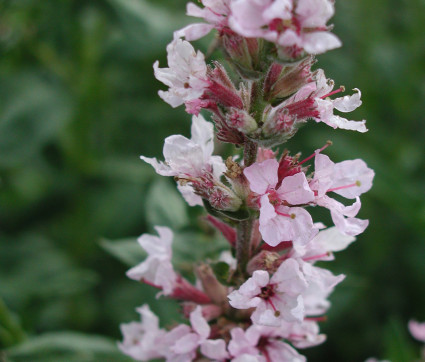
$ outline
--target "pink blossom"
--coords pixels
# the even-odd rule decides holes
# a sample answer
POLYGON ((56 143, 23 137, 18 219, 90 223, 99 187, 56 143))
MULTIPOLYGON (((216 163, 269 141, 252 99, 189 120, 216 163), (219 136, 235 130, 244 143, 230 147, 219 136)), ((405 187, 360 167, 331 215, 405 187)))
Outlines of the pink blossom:
POLYGON ((361 99, 361 93, 359 89, 353 89, 357 92, 352 95, 331 99, 330 96, 345 90, 343 86, 334 91, 333 92, 334 82, 325 78, 324 72, 320 69, 317 73, 316 82, 306 85, 305 88, 300 90, 300 94, 310 91, 313 87, 313 93, 309 96, 314 98, 316 107, 318 114, 314 118, 318 122, 323 122, 335 129, 337 128, 349 130, 354 130, 363 133, 367 131, 365 124, 366 120, 358 121, 354 121, 348 120, 340 116, 333 114, 334 109, 345 113, 354 111, 356 109, 362 104, 361 99))
POLYGON ((290 207, 285 205, 300 205, 308 203, 314 200, 314 194, 309 186, 304 173, 300 172, 294 175, 288 176, 283 179, 278 188, 278 175, 279 163, 274 159, 269 159, 260 163, 256 163, 244 169, 244 173, 250 184, 251 190, 260 195, 260 232, 265 242, 272 246, 276 246, 283 241, 292 241, 295 243, 303 245, 309 242, 318 231, 313 226, 312 218, 307 211, 300 207, 290 207))
POLYGON ((303 293, 303 298, 306 315, 311 316, 321 315, 325 313, 330 306, 330 302, 327 299, 334 289, 334 287, 345 279, 345 275, 342 274, 337 276, 333 275, 329 270, 314 266, 307 262, 305 262, 301 259, 297 259, 302 267, 304 274, 309 283, 307 288, 303 293))
POLYGON ((306 361, 305 357, 301 355, 293 348, 288 344, 280 340, 282 337, 279 332, 281 328, 265 327, 256 325, 252 325, 245 332, 240 328, 234 328, 231 332, 232 338, 229 344, 229 352, 236 358, 231 361, 251 362, 252 361, 285 362, 304 362, 306 361), (247 356, 249 355, 253 356, 257 359, 242 359, 241 356, 247 356))
POLYGON ((301 0, 297 1, 289 0, 236 0, 231 3, 231 15, 229 19, 230 27, 237 33, 247 37, 259 37, 275 43, 282 47, 285 54, 291 57, 298 57, 304 51, 311 54, 318 54, 341 46, 341 42, 336 36, 329 32, 326 23, 333 16, 334 10, 333 1, 327 0, 301 0))
POLYGON ((124 338, 123 342, 118 344, 118 346, 123 353, 138 361, 147 361, 163 357, 161 345, 163 344, 166 331, 159 328, 158 318, 150 309, 148 305, 144 305, 136 309, 140 315, 142 320, 141 322, 133 322, 126 324, 121 324, 120 328, 124 338))
POLYGON ((199 1, 204 5, 203 9, 193 3, 187 3, 187 15, 204 19, 208 23, 201 23, 191 24, 173 33, 175 38, 185 37, 189 41, 196 40, 206 35, 214 28, 221 29, 227 26, 228 16, 230 12, 229 4, 231 0, 203 0, 199 1))
POLYGON ((292 96, 277 106, 266 108, 263 117, 264 124, 262 128, 265 135, 271 135, 277 132, 289 134, 290 137, 295 133, 299 124, 305 122, 309 119, 313 119, 317 122, 323 122, 335 129, 337 128, 349 130, 354 130, 362 133, 367 132, 365 121, 352 121, 334 114, 335 109, 341 112, 351 112, 361 105, 361 90, 355 89, 356 93, 350 96, 346 96, 332 99, 329 97, 344 90, 343 86, 332 92, 334 85, 333 81, 326 79, 322 70, 319 69, 315 74, 315 80, 307 84, 300 89, 292 96))
POLYGON ((169 136, 165 140, 163 151, 165 162, 158 162, 156 158, 139 157, 144 161, 152 165, 157 173, 164 176, 173 176, 182 180, 179 189, 185 199, 191 206, 198 205, 202 205, 202 199, 197 192, 196 194, 193 186, 203 187, 212 192, 210 182, 219 186, 218 191, 229 193, 232 198, 232 192, 218 181, 220 177, 226 169, 223 161, 221 157, 212 155, 214 146, 214 132, 212 124, 199 115, 192 118, 191 139, 178 135, 169 136))
POLYGON ((258 270, 254 272, 252 277, 247 280, 239 289, 232 292, 228 297, 231 306, 238 309, 256 308, 251 317, 254 323, 261 325, 275 326, 279 326, 282 319, 290 322, 297 321, 302 321, 304 317, 304 309, 303 300, 301 293, 307 289, 308 283, 299 267, 299 264, 293 259, 288 259, 282 263, 271 279, 266 271, 258 270))
POLYGON ((315 203, 320 206, 326 207, 331 211, 331 215, 336 227, 345 234, 354 236, 360 234, 368 226, 368 221, 355 218, 359 210, 361 205, 359 197, 362 193, 367 192, 371 187, 374 176, 374 172, 360 159, 340 162, 336 164, 331 161, 327 155, 320 154, 316 150, 314 179, 309 183, 311 188, 315 193, 315 203), (330 192, 334 192, 346 198, 355 198, 356 200, 351 206, 345 206, 341 203, 331 198, 326 194, 330 192))
POLYGON ((208 86, 207 75, 207 67, 203 55, 199 50, 196 54, 194 49, 190 43, 181 39, 174 39, 167 47, 167 56, 169 68, 159 68, 159 61, 154 62, 154 69, 155 77, 169 87, 169 91, 159 91, 159 96, 173 107, 176 107, 186 102, 199 98, 208 86))
POLYGON ((326 336, 323 334, 319 334, 319 327, 317 322, 306 319, 300 323, 291 323, 283 321, 281 325, 275 333, 282 338, 286 339, 294 346, 301 349, 316 346, 323 343, 326 339, 326 336))
POLYGON ((302 257, 304 261, 314 262, 318 260, 325 260, 329 261, 334 259, 332 252, 335 252, 343 250, 355 240, 354 236, 342 234, 336 227, 331 227, 319 231, 317 235, 305 246, 298 246, 290 256, 293 257, 302 257))
POLYGON ((193 359, 199 346, 202 354, 206 357, 216 360, 223 360, 228 358, 228 354, 225 341, 221 339, 212 340, 208 339, 211 329, 204 317, 202 315, 202 310, 199 305, 190 315, 191 328, 179 326, 169 332, 165 338, 169 344, 169 350, 166 352, 167 356, 167 361, 183 361, 187 359, 189 361, 193 359))
POLYGON ((424 323, 420 323, 414 320, 410 320, 408 324, 408 327, 410 332, 414 338, 420 341, 425 343, 425 321, 424 323))
POLYGON ((159 237, 148 234, 143 234, 138 240, 138 242, 143 249, 149 254, 145 261, 127 271, 127 276, 132 279, 140 281, 143 280, 158 287, 162 288, 164 294, 167 295, 171 294, 176 284, 177 276, 174 270, 171 262, 172 254, 171 243, 172 245, 173 233, 169 228, 157 226, 155 228, 159 235, 159 237))

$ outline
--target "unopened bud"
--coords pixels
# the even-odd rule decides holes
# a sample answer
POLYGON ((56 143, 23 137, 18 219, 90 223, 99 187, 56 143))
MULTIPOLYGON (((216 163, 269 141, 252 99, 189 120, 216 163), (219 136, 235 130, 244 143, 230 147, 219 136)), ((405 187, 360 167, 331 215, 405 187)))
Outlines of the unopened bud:
POLYGON ((250 261, 247 266, 247 272, 252 275, 254 271, 259 270, 264 270, 272 273, 276 271, 278 267, 281 263, 279 259, 280 259, 280 255, 277 253, 263 250, 252 259, 250 261))
POLYGON ((231 190, 226 187, 215 186, 209 193, 208 200, 212 207, 218 210, 229 211, 235 211, 239 210, 239 209, 242 204, 242 200, 231 191, 231 190))
POLYGON ((226 121, 230 127, 235 128, 244 134, 248 134, 254 132, 258 128, 257 124, 255 120, 249 113, 244 110, 233 108, 231 108, 230 112, 227 114, 226 121))
POLYGON ((246 38, 232 32, 233 33, 224 33, 221 38, 223 47, 228 56, 232 59, 232 62, 236 67, 241 76, 248 79, 256 79, 262 74, 257 71, 260 58, 260 52, 262 48, 263 41, 261 39, 253 38, 246 38))
POLYGON ((227 287, 223 286, 217 279, 212 269, 209 265, 205 264, 200 264, 196 269, 196 274, 200 281, 205 292, 210 298, 213 303, 223 308, 223 310, 227 310, 229 307, 227 295, 228 293, 227 287))
POLYGON ((266 99, 271 100, 278 98, 285 98, 293 94, 306 84, 312 82, 314 78, 314 73, 311 72, 311 67, 314 63, 314 57, 309 57, 299 62, 287 64, 273 63, 270 67, 264 83, 264 91, 266 99))

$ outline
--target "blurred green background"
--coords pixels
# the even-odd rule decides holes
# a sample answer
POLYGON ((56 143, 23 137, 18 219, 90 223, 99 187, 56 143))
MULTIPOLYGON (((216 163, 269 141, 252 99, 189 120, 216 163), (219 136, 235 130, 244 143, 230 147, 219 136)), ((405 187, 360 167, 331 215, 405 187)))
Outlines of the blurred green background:
MULTIPOLYGON (((125 278, 125 271, 144 257, 134 240, 139 234, 152 231, 155 224, 172 226, 176 233, 176 263, 182 270, 189 270, 188 261, 214 254, 226 247, 200 218, 202 211, 186 207, 171 181, 156 175, 150 167, 139 160, 139 154, 160 157, 164 137, 178 133, 189 136, 190 118, 181 108, 174 110, 156 95, 161 84, 153 78, 152 63, 159 58, 161 66, 166 66, 166 46, 172 37, 172 31, 194 20, 185 16, 185 0, 0 0, 0 361, 127 361, 115 347, 120 338, 119 323, 137 319, 134 308, 148 301, 154 311, 161 315, 163 325, 170 325, 178 316, 176 303, 155 298, 156 291, 125 278)), ((338 254, 335 262, 325 264, 335 272, 348 275, 332 297, 333 306, 322 329, 329 336, 325 345, 304 351, 311 361, 362 361, 371 356, 399 361, 412 361, 419 353, 419 345, 407 333, 407 322, 411 317, 425 322, 425 189, 424 185, 425 95, 425 4, 423 0, 400 1, 392 0, 337 0, 334 31, 345 44, 342 48, 319 57, 319 65, 330 78, 350 89, 357 87, 363 91, 363 107, 348 116, 352 119, 367 119, 370 132, 363 134, 333 129, 321 124, 308 124, 285 146, 292 151, 307 155, 330 139, 335 143, 327 152, 335 162, 362 157, 376 172, 374 188, 364 196, 361 217, 370 219, 370 226, 349 249, 338 254)), ((211 36, 195 44, 204 52, 211 41, 211 36)), ((218 144, 218 151, 227 156, 233 149, 218 144)), ((323 212, 324 221, 330 224, 328 213, 323 212)))

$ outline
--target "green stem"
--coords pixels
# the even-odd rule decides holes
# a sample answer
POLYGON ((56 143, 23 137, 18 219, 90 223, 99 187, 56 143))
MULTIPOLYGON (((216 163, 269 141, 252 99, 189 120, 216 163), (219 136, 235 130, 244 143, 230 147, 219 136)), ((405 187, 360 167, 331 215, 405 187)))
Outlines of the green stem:
MULTIPOLYGON (((250 257, 250 245, 252 229, 253 221, 252 219, 240 221, 237 227, 236 253, 237 265, 237 274, 240 276, 244 276, 246 273, 246 267, 250 257)), ((257 154, 258 146, 256 143, 246 140, 244 147, 244 166, 250 166, 255 162, 257 154)))

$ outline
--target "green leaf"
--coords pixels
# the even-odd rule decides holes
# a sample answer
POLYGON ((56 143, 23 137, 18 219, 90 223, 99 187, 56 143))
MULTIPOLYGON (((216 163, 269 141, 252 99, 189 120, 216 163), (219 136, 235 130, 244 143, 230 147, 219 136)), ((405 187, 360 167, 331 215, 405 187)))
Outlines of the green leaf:
POLYGON ((23 73, 18 76, 9 76, 2 81, 0 88, 0 166, 9 167, 27 160, 40 150, 43 145, 63 128, 69 122, 71 111, 69 97, 65 90, 54 83, 46 81, 33 73, 23 73))
POLYGON ((189 219, 187 213, 186 205, 181 196, 178 192, 175 186, 171 185, 167 180, 161 179, 153 183, 148 192, 145 208, 148 222, 153 226, 167 226, 175 230, 181 228, 189 223, 189 219))
POLYGON ((145 24, 148 28, 149 31, 155 34, 170 34, 181 26, 181 22, 176 21, 176 15, 163 9, 159 8, 143 0, 109 0, 110 3, 120 11, 122 11, 125 15, 130 16, 145 24))
POLYGON ((121 354, 116 345, 116 342, 108 338, 95 335, 91 335, 69 331, 62 331, 60 332, 48 333, 30 338, 24 343, 7 351, 8 355, 15 361, 37 360, 37 358, 54 361, 66 361, 77 360, 78 357, 80 361, 97 361, 101 360, 108 361, 127 361, 128 359, 121 354))
POLYGON ((229 282, 230 271, 230 267, 227 263, 223 262, 218 262, 216 263, 212 263, 211 266, 218 281, 224 285, 231 286, 235 285, 229 282))
POLYGON ((394 361, 414 361, 417 353, 415 349, 409 341, 409 338, 407 330, 407 323, 402 323, 399 319, 393 318, 389 321, 386 329, 385 338, 386 352, 384 357, 389 360, 394 361))
POLYGON ((125 264, 129 266, 134 266, 139 263, 146 258, 146 253, 143 249, 138 243, 136 238, 127 238, 129 239, 111 240, 105 239, 101 239, 100 246, 107 252, 111 255, 125 264))
POLYGON ((249 219, 250 215, 250 214, 249 210, 245 208, 241 208, 235 212, 219 210, 213 208, 209 202, 207 200, 203 199, 203 203, 208 212, 209 213, 214 216, 218 217, 224 221, 228 221, 228 219, 235 221, 240 221, 249 219))
POLYGON ((0 298, 0 346, 9 346, 21 342, 25 337, 25 333, 20 324, 16 315, 9 310, 4 302, 2 298, 0 298))

